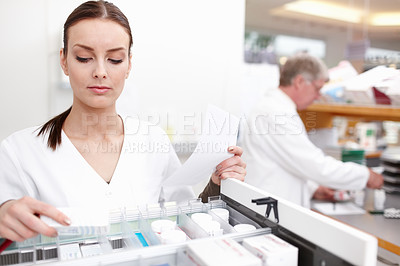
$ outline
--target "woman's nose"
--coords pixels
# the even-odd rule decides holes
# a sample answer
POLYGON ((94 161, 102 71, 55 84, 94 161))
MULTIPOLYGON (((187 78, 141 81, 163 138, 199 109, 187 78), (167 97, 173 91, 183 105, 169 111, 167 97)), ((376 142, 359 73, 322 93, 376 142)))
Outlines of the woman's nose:
POLYGON ((107 72, 103 64, 102 63, 98 63, 96 66, 95 71, 94 69, 93 77, 96 78, 100 78, 104 79, 107 78, 107 72))

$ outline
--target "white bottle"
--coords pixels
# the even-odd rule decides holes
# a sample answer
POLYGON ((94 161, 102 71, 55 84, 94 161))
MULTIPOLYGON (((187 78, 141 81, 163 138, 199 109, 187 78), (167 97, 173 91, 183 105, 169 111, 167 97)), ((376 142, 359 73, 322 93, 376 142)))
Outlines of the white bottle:
POLYGON ((383 189, 376 189, 374 192, 374 206, 375 210, 382 210, 384 209, 384 205, 386 197, 385 192, 383 189))
POLYGON ((354 194, 354 200, 355 204, 361 207, 365 206, 364 205, 364 202, 365 194, 364 190, 357 190, 353 192, 354 194))

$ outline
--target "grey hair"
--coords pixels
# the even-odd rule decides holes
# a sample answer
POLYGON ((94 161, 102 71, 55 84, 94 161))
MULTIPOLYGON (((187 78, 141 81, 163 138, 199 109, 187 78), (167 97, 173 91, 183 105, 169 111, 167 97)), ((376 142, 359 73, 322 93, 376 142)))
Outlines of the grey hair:
POLYGON ((292 84, 293 80, 296 76, 301 75, 307 80, 311 82, 315 80, 322 79, 327 80, 329 79, 328 70, 325 64, 320 59, 305 53, 301 53, 296 55, 289 58, 283 66, 281 70, 280 79, 280 86, 289 86, 292 84))

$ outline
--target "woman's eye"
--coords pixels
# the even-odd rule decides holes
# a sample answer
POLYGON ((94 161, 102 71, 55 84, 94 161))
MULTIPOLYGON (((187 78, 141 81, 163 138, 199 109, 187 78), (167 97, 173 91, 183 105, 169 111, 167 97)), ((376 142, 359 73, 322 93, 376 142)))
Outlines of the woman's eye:
POLYGON ((111 59, 110 57, 109 61, 113 64, 119 64, 123 62, 123 60, 122 59, 116 60, 118 59, 111 59))
POLYGON ((76 58, 79 62, 86 63, 91 59, 89 58, 85 58, 77 56, 76 57, 76 58))

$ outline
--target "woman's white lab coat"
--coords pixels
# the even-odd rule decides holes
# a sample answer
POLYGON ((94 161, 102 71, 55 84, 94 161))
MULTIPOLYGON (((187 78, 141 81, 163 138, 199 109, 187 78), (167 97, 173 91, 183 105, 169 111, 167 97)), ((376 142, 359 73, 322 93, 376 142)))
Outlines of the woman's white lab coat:
MULTIPOLYGON (((157 203, 161 196, 168 200, 180 201, 195 198, 193 191, 190 187, 178 187, 162 189, 164 180, 180 167, 180 162, 167 136, 160 128, 145 122, 134 119, 124 118, 124 141, 118 163, 110 183, 106 183, 86 161, 64 133, 62 131, 62 144, 54 151, 47 147, 47 137, 37 137, 37 127, 27 129, 14 133, 1 143, 0 158, 0 204, 11 199, 18 199, 24 196, 29 196, 45 202, 57 207, 102 206, 110 208, 129 207, 151 203, 157 203)), ((116 148, 111 146, 103 147, 99 145, 98 149, 111 149, 116 148)))

